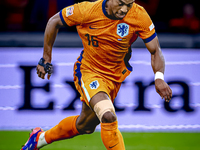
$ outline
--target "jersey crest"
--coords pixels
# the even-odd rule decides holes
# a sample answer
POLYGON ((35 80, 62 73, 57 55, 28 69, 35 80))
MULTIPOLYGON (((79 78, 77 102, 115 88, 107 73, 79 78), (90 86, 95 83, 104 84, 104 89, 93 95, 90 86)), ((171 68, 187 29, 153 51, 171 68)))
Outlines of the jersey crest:
POLYGON ((129 25, 128 25, 125 23, 121 23, 117 25, 117 33, 120 37, 124 37, 128 35, 129 33, 129 25))
POLYGON ((89 85, 91 89, 97 89, 99 86, 99 84, 97 80, 94 81, 89 84, 91 85, 89 85))

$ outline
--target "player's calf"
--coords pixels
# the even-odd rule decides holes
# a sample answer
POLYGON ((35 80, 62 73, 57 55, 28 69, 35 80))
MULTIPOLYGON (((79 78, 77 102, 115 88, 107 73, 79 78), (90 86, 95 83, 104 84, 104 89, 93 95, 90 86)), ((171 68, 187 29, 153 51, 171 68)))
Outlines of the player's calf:
POLYGON ((105 147, 106 147, 107 150, 112 150, 110 149, 117 150, 125 150, 125 148, 123 138, 119 130, 118 129, 118 125, 117 118, 116 116, 114 107, 111 101, 112 100, 103 100, 95 104, 94 109, 95 112, 97 116, 101 122, 101 137, 105 147))

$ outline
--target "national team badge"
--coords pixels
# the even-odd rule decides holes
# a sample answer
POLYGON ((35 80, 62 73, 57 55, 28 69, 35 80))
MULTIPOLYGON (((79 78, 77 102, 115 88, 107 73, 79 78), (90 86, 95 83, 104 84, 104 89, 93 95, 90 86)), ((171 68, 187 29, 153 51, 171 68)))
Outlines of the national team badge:
POLYGON ((89 84, 91 85, 89 85, 91 89, 97 89, 99 86, 99 84, 97 80, 94 81, 89 84))
POLYGON ((66 9, 66 17, 67 17, 73 14, 74 7, 72 6, 67 8, 66 9))
POLYGON ((125 23, 120 23, 122 24, 118 24, 117 27, 117 33, 120 37, 124 37, 128 35, 129 33, 129 25, 128 25, 125 23))

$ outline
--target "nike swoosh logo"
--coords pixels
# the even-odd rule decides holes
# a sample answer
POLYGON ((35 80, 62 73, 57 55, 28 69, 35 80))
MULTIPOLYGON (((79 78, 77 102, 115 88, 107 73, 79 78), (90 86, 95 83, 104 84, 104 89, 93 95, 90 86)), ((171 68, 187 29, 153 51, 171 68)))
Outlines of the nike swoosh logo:
POLYGON ((112 148, 119 144, 119 143, 116 144, 112 146, 109 146, 109 148, 112 148))
POLYGON ((91 29, 97 29, 99 28, 94 28, 90 26, 88 27, 91 29))

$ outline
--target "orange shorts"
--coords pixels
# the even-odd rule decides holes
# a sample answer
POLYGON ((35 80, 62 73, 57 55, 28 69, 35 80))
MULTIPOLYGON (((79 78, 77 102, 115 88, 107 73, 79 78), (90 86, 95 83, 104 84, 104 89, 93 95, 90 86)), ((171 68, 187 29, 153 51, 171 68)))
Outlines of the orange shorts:
POLYGON ((101 91, 105 92, 109 96, 113 103, 115 98, 116 97, 121 85, 122 84, 114 81, 112 81, 96 73, 92 70, 89 68, 83 67, 79 61, 77 61, 74 66, 74 81, 76 88, 80 94, 81 95, 80 99, 86 103, 89 107, 89 103, 92 97, 96 94, 101 91))

